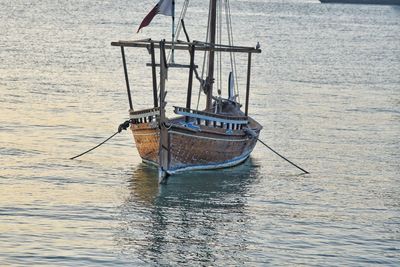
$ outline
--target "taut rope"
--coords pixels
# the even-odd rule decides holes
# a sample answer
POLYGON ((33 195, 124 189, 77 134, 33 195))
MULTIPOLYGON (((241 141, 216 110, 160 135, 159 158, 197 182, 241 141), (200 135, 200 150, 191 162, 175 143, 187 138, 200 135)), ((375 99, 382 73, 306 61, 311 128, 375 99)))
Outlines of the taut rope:
POLYGON ((116 132, 112 135, 106 139, 105 140, 94 147, 80 154, 70 158, 71 160, 79 157, 86 154, 87 153, 93 150, 102 145, 111 139, 116 135, 122 131, 122 130, 126 130, 129 127, 130 121, 128 120, 123 123, 119 125, 118 130, 117 132, 116 132))
POLYGON ((254 138, 256 139, 266 147, 274 153, 280 157, 285 160, 289 163, 302 171, 303 171, 304 174, 309 174, 309 172, 302 168, 297 165, 285 157, 280 154, 269 146, 264 142, 258 138, 256 133, 252 130, 248 128, 243 130, 248 134, 250 138, 254 138))

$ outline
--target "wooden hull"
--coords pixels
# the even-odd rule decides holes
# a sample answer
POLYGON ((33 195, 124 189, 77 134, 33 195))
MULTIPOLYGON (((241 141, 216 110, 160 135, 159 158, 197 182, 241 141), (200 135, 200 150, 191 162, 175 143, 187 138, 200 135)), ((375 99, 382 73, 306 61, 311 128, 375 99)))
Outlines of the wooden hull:
POLYGON ((211 131, 200 131, 196 132, 180 127, 172 127, 168 132, 169 144, 170 142, 168 163, 169 167, 167 172, 172 173, 185 170, 214 169, 233 166, 243 162, 251 153, 257 141, 256 139, 250 138, 244 134, 228 135, 211 131))
POLYGON ((158 161, 159 155, 159 138, 160 132, 157 125, 156 127, 150 123, 144 123, 142 124, 131 124, 131 128, 134 138, 136 146, 140 156, 143 160, 147 162, 151 162, 158 165, 159 159, 158 161))
MULTIPOLYGON (((223 168, 238 165, 247 159, 257 143, 258 134, 262 127, 255 121, 251 119, 249 125, 255 132, 257 136, 249 136, 243 129, 237 130, 232 130, 201 125, 194 127, 189 127, 185 122, 184 116, 179 119, 171 120, 167 132, 167 138, 168 142, 167 149, 167 160, 168 166, 164 171, 169 174, 190 170, 199 170, 223 168)), ((145 123, 131 124, 131 128, 139 154, 144 162, 154 164, 158 166, 160 161, 159 157, 160 145, 160 130, 158 126, 154 121, 145 123)))

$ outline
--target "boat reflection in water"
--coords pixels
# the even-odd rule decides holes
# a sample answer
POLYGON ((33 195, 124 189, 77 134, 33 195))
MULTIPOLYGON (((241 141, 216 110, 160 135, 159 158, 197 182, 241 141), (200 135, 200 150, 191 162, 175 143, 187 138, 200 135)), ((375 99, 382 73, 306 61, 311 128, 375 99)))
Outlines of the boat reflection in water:
POLYGON ((121 208, 121 221, 117 236, 117 244, 121 249, 124 256, 140 255, 140 262, 153 264, 188 263, 200 265, 215 262, 224 262, 224 264, 236 264, 245 263, 247 246, 246 239, 248 226, 252 219, 246 211, 247 196, 251 193, 251 189, 258 179, 259 175, 257 166, 249 159, 243 164, 234 168, 217 171, 205 171, 179 174, 168 180, 168 185, 158 185, 157 170, 144 164, 140 164, 134 171, 130 184, 131 193, 121 208))

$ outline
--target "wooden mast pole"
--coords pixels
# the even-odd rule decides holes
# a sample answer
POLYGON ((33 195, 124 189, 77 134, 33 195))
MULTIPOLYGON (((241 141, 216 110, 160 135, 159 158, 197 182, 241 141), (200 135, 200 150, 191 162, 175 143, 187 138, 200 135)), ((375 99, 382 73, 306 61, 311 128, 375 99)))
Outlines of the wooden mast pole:
POLYGON ((152 69, 152 77, 153 91, 153 95, 154 107, 158 107, 158 103, 157 88, 157 84, 156 69, 155 54, 154 43, 152 42, 150 46, 151 59, 152 69))
MULTIPOLYGON (((213 84, 214 80, 214 56, 215 52, 212 48, 209 53, 208 68, 208 73, 207 82, 208 86, 207 91, 207 95, 206 110, 209 111, 212 107, 213 84)), ((216 32, 216 1, 218 0, 211 0, 210 5, 211 12, 210 10, 209 27, 210 33, 209 35, 210 39, 209 39, 212 46, 216 45, 215 44, 216 32)))
POLYGON ((187 97, 186 108, 189 109, 191 108, 192 87, 193 79, 193 72, 195 67, 194 65, 195 47, 194 45, 191 45, 190 50, 190 68, 189 73, 188 88, 187 97))
POLYGON ((121 46, 121 51, 123 63, 125 78, 127 90, 129 104, 130 110, 133 110, 133 108, 131 96, 129 81, 127 69, 126 61, 125 57, 124 46, 121 46))

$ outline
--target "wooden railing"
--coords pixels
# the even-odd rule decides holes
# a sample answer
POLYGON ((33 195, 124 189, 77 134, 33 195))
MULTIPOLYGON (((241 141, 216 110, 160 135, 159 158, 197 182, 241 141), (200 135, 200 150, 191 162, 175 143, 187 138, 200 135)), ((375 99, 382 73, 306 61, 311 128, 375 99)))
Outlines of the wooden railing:
POLYGON ((189 118, 195 119, 197 125, 202 125, 212 127, 217 127, 232 130, 239 130, 248 124, 248 116, 230 116, 221 114, 217 114, 203 111, 201 111, 174 106, 174 113, 185 116, 189 118))
POLYGON ((132 123, 134 124, 145 123, 158 120, 157 119, 158 116, 159 118, 160 111, 159 107, 154 108, 136 111, 130 110, 130 118, 132 123))

